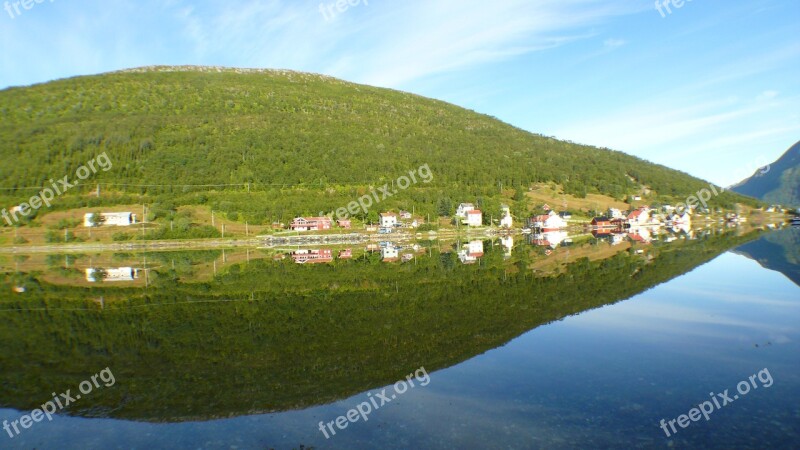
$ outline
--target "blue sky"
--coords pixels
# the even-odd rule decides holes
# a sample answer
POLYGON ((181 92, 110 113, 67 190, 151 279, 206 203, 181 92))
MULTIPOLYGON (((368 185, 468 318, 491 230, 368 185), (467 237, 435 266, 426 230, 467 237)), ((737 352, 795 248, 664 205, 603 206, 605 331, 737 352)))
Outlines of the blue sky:
POLYGON ((529 131, 582 143, 621 150, 727 186, 777 158, 800 137, 800 3, 796 0, 694 0, 658 13, 653 0, 426 0, 349 0, 355 5, 338 12, 334 0, 198 1, 170 0, 39 0, 27 9, 13 0, 0 13, 1 60, 0 87, 27 85, 64 77, 98 73, 139 66, 188 64, 290 69, 327 74, 355 82, 398 89, 451 102, 497 118, 529 131))

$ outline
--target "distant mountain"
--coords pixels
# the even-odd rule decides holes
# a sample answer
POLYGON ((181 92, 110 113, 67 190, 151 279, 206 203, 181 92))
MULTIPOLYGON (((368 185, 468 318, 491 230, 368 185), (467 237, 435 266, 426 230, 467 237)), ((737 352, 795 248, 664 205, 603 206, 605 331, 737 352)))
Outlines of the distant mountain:
POLYGON ((800 206, 800 141, 793 146, 780 158, 774 163, 769 166, 769 170, 759 170, 754 175, 738 184, 731 189, 735 192, 757 198, 773 204, 800 206))
POLYGON ((800 246, 800 228, 792 228, 780 232, 771 234, 761 239, 750 242, 739 247, 733 252, 747 257, 757 262, 764 268, 780 272, 800 287, 800 255, 797 250, 800 246))

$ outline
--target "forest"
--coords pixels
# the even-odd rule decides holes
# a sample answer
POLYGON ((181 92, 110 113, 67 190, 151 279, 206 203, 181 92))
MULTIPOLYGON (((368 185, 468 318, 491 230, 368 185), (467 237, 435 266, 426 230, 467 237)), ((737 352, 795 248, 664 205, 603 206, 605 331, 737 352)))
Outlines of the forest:
MULTIPOLYGON (((235 219, 259 225, 337 209, 371 190, 428 163, 434 181, 401 190, 380 206, 384 210, 413 208, 422 215, 450 215, 461 201, 470 201, 492 213, 504 202, 525 202, 524 192, 534 183, 551 183, 577 197, 597 192, 621 200, 649 188, 648 201, 667 202, 684 198, 707 186, 706 181, 620 152, 570 143, 525 131, 495 119, 451 104, 397 91, 355 84, 323 76, 286 71, 182 70, 158 68, 65 79, 38 85, 0 90, 0 206, 19 205, 51 180, 74 175, 79 167, 105 151, 113 163, 112 170, 99 172, 54 202, 51 210, 126 204, 147 204, 174 213, 180 205, 206 205, 235 219)), ((756 205, 757 201, 728 191, 714 200, 716 206, 729 208, 738 203, 756 205)))
POLYGON ((629 250, 600 261, 576 260, 563 274, 536 277, 529 268, 531 255, 528 246, 516 247, 512 258, 505 261, 502 248, 488 246, 480 265, 459 265, 455 253, 429 248, 429 255, 409 264, 387 265, 371 254, 329 265, 305 266, 286 261, 258 260, 230 267, 208 282, 186 282, 193 258, 214 259, 216 252, 151 255, 151 260, 179 261, 153 272, 149 288, 123 288, 100 284, 89 288, 49 284, 36 273, 8 273, 0 277, 0 338, 4 343, 0 358, 0 406, 25 410, 37 406, 43 385, 66 389, 84 379, 86 367, 111 368, 118 381, 114 388, 98 391, 70 409, 67 414, 89 417, 113 417, 140 421, 169 422, 197 420, 294 409, 335 401, 391 382, 423 364, 430 372, 451 366, 499 346, 529 330, 586 310, 618 302, 687 272, 728 250, 760 236, 758 232, 742 235, 729 231, 657 247, 649 259, 629 250), (12 286, 25 285, 26 295, 14 294, 12 286))

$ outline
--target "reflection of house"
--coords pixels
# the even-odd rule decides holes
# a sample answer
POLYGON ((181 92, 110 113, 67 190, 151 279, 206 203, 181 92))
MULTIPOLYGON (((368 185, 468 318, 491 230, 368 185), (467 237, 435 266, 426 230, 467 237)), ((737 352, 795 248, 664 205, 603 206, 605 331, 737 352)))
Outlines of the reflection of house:
POLYGON ((554 249, 558 247, 560 244, 568 239, 568 233, 565 231, 548 231, 550 232, 541 233, 534 235, 532 240, 532 244, 539 246, 550 247, 554 249))
POLYGON ((391 213, 382 213, 379 215, 380 219, 380 226, 384 228, 391 228, 397 226, 398 222, 398 218, 397 214, 391 213))
POLYGON ((291 255, 295 263, 300 264, 308 264, 329 263, 333 261, 332 249, 306 249, 304 250, 298 250, 291 253, 291 255))
POLYGON ((477 227, 483 225, 483 218, 481 210, 472 210, 467 212, 467 216, 465 221, 465 225, 477 227))
POLYGON ((549 214, 536 216, 532 217, 529 222, 530 227, 546 232, 551 231, 557 231, 567 227, 567 223, 564 219, 554 212, 550 212, 549 214))
POLYGON ((327 217, 311 217, 309 218, 299 217, 294 219, 290 227, 293 231, 311 231, 330 230, 332 227, 332 220, 327 217))
POLYGON ((463 246, 462 250, 458 253, 460 261, 464 264, 472 264, 476 262, 480 258, 484 256, 484 246, 482 240, 474 240, 463 246))
POLYGON ((381 248, 381 257, 384 262, 394 262, 399 260, 399 251, 400 249, 393 244, 389 244, 381 248))
POLYGON ((339 252, 338 257, 340 259, 351 259, 353 255, 352 254, 352 249, 344 249, 339 252))
POLYGON ((135 214, 128 212, 114 212, 110 213, 101 213, 97 214, 93 213, 88 213, 84 215, 84 227, 107 226, 128 226, 135 224, 136 216, 135 214), (99 223, 96 223, 92 220, 96 214, 100 216, 99 223))
POLYGON ((510 207, 506 205, 501 205, 502 216, 500 222, 500 227, 509 228, 513 227, 513 219, 510 211, 510 207))
POLYGON ((673 225, 691 225, 691 217, 688 213, 684 212, 683 214, 677 215, 679 214, 674 214, 668 217, 667 221, 673 225))
POLYGON ((110 282, 133 281, 139 278, 139 270, 129 267, 123 267, 119 268, 115 268, 101 269, 89 268, 85 270, 87 282, 110 282))
POLYGON ((458 207, 456 211, 456 217, 465 218, 467 217, 467 213, 470 211, 475 210, 475 206, 471 203, 461 203, 458 207))
POLYGON ((514 240, 512 236, 504 236, 500 237, 500 242, 503 247, 505 251, 505 252, 504 256, 507 258, 511 256, 514 244, 514 240))
POLYGON ((412 254, 403 254, 401 258, 402 260, 402 262, 408 262, 414 259, 414 255, 412 254))

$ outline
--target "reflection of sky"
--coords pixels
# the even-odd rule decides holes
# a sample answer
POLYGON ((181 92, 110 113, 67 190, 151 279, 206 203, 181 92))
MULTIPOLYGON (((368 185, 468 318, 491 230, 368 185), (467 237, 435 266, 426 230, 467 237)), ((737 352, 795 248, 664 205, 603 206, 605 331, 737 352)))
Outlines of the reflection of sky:
MULTIPOLYGON (((709 398, 709 393, 735 389, 736 383, 767 367, 775 380, 770 389, 762 387, 712 415, 711 422, 698 422, 679 432, 672 444, 680 448, 693 447, 746 448, 790 447, 800 442, 797 400, 800 391, 800 288, 778 273, 769 271, 743 256, 728 253, 684 276, 640 294, 624 302, 591 311, 531 331, 500 347, 456 366, 430 374, 432 380, 427 387, 416 387, 370 415, 369 421, 352 424, 327 441, 316 428, 320 420, 331 421, 367 399, 365 393, 333 404, 285 413, 194 423, 166 425, 59 417, 49 424, 38 424, 13 441, 0 435, 0 448, 109 448, 120 442, 140 448, 298 448, 302 445, 323 448, 641 448, 666 447, 669 443, 658 426, 660 419, 673 419, 709 398)), ((19 418, 19 413, 0 409, 0 420, 19 418)))

